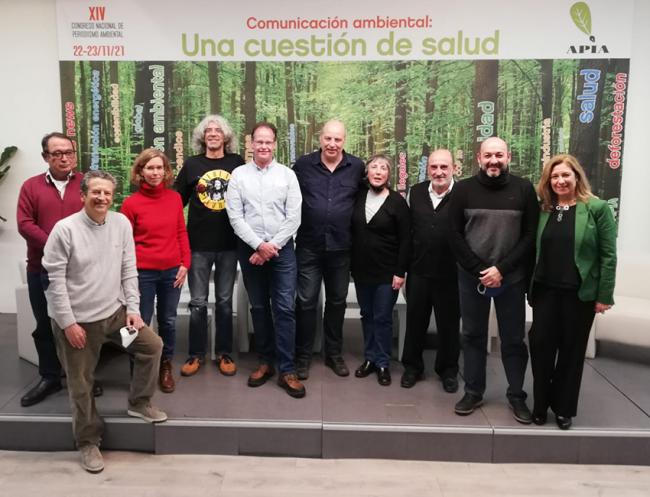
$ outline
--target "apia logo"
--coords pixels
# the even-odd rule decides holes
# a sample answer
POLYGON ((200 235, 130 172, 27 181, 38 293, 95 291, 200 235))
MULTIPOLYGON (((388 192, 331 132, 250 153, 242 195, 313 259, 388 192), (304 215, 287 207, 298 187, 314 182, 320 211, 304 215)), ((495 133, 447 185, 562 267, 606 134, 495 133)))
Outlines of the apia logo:
POLYGON ((570 9, 570 14, 573 21, 577 28, 588 36, 591 43, 591 45, 584 44, 580 45, 571 45, 567 51, 567 53, 576 54, 599 54, 604 53, 609 54, 609 51, 606 45, 597 45, 595 36, 592 33, 592 19, 589 6, 584 2, 575 2, 570 9))

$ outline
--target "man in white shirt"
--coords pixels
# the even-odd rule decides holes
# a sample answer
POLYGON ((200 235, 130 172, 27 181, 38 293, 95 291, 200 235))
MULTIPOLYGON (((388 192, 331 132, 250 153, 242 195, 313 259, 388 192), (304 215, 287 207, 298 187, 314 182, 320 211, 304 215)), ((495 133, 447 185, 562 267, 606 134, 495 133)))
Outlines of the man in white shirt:
POLYGON ((412 256, 406 284, 407 304, 407 318, 406 333, 402 360, 405 370, 401 380, 401 387, 412 388, 424 375, 423 351, 432 310, 435 314, 438 343, 434 370, 440 377, 444 391, 451 393, 458 391, 459 325, 460 313, 456 263, 450 244, 450 228, 448 216, 448 206, 454 184, 453 176, 455 168, 452 155, 448 150, 440 149, 431 153, 428 159, 427 168, 430 180, 414 186, 409 193, 409 204, 411 216, 412 256))
POLYGON ((297 178, 291 169, 274 161, 277 131, 274 125, 267 123, 257 123, 252 131, 253 160, 233 170, 226 194, 226 208, 232 227, 239 240, 238 254, 244 282, 249 298, 255 336, 255 344, 259 359, 259 367, 249 376, 248 385, 252 387, 262 386, 275 372, 274 363, 278 361, 279 375, 278 383, 292 397, 300 398, 305 396, 305 388, 297 378, 294 363, 295 335, 295 295, 297 280, 297 269, 293 238, 300 224, 302 199, 297 178))

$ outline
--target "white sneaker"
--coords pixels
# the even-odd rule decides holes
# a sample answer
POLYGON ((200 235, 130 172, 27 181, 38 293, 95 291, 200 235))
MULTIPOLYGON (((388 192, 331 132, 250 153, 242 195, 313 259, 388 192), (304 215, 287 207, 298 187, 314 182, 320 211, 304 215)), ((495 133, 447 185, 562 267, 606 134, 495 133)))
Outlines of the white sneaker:
POLYGON ((139 407, 131 407, 127 410, 127 414, 133 417, 137 417, 151 423, 160 423, 166 421, 168 418, 165 412, 149 404, 139 407))
POLYGON ((81 447, 79 449, 81 460, 81 466, 87 471, 91 473, 100 473, 104 468, 104 464, 102 455, 97 445, 88 444, 81 447))

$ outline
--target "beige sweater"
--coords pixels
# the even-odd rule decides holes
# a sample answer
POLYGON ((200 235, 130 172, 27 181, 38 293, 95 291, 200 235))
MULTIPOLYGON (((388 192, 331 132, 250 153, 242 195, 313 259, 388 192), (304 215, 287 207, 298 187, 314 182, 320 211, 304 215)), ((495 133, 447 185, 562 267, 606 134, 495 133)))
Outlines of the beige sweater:
POLYGON ((50 282, 46 292, 49 316, 63 329, 75 323, 86 323, 98 321, 109 317, 122 305, 126 305, 127 313, 139 314, 139 294, 135 252, 131 223, 120 213, 108 212, 105 224, 97 225, 83 210, 59 221, 54 227, 45 246, 42 263, 50 282))

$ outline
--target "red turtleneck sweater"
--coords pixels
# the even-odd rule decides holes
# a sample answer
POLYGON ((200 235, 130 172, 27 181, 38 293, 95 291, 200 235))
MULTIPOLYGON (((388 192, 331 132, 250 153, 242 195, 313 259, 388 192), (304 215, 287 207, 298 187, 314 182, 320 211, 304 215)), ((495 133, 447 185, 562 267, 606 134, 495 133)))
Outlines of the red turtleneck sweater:
POLYGON ((182 200, 178 193, 161 185, 153 187, 143 182, 139 191, 124 200, 121 211, 132 223, 136 250, 137 268, 145 270, 165 270, 181 265, 189 269, 191 260, 189 244, 183 212, 182 200))

